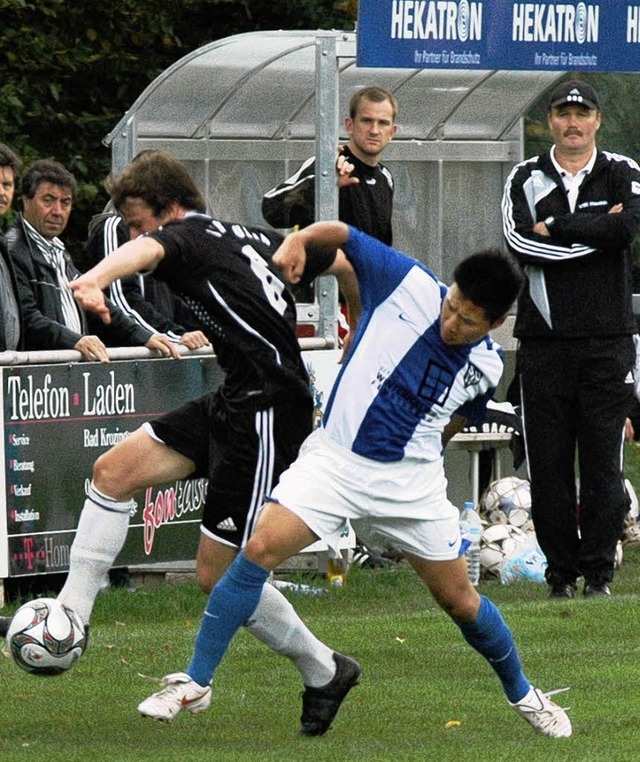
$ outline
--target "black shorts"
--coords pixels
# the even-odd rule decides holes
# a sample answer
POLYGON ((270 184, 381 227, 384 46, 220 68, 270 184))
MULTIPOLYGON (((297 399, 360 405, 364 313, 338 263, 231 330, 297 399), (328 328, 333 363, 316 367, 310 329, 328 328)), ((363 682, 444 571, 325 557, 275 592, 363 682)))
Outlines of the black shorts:
POLYGON ((202 520, 202 531, 214 539, 241 548, 253 531, 262 504, 281 474, 296 458, 301 444, 312 429, 312 398, 298 398, 293 402, 279 403, 265 409, 229 409, 222 397, 214 392, 189 402, 174 410, 153 420, 150 424, 157 438, 172 449, 195 462, 194 478, 205 477, 209 482, 202 520))

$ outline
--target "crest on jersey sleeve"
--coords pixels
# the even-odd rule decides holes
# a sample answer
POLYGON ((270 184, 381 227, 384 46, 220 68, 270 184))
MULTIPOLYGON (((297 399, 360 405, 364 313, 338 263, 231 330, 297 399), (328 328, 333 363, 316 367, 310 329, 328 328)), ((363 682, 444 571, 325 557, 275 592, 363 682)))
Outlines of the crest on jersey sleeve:
POLYGON ((466 388, 479 385, 483 377, 483 373, 473 364, 469 363, 468 367, 465 372, 463 381, 465 389, 466 388))

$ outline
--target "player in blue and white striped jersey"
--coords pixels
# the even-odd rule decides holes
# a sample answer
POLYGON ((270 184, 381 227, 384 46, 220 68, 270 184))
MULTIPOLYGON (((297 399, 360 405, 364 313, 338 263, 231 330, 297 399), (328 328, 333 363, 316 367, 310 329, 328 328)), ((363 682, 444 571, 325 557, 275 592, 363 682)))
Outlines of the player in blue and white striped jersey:
MULTIPOLYGON (((324 417, 324 426, 334 442, 361 456, 384 462, 399 461, 404 458, 431 461, 441 458, 443 428, 455 414, 477 421, 484 420, 485 407, 501 376, 503 368, 502 349, 485 334, 477 341, 475 324, 467 337, 467 325, 441 323, 442 303, 455 321, 460 300, 459 289, 456 285, 449 290, 424 265, 352 229, 349 241, 348 256, 357 276, 361 294, 362 310, 358 329, 350 351, 328 401, 324 417)), ((494 320, 502 322, 502 312, 494 320)))
MULTIPOLYGON (((296 282, 305 266, 307 247, 342 249, 357 278, 362 306, 359 324, 343 368, 332 391, 324 424, 306 439, 295 462, 281 475, 254 533, 210 595, 190 663, 185 672, 166 676, 164 688, 139 704, 142 715, 168 720, 195 702, 201 712, 208 706, 211 680, 236 630, 251 617, 271 570, 320 537, 332 546, 347 519, 361 537, 381 536, 399 547, 441 607, 450 615, 469 644, 487 659, 499 678, 510 705, 539 732, 550 737, 567 737, 573 732, 568 715, 525 677, 511 632, 496 607, 470 584, 461 547, 458 510, 447 500, 442 446, 467 417, 480 417, 503 369, 500 349, 487 335, 504 321, 524 279, 514 260, 498 251, 482 251, 462 261, 454 271, 454 282, 448 289, 424 265, 341 222, 320 222, 287 237, 273 259, 289 281, 296 282)), ((328 729, 348 691, 358 682, 360 667, 355 661, 340 657, 333 680, 322 688, 307 688, 303 695, 302 734, 319 735, 328 729)))

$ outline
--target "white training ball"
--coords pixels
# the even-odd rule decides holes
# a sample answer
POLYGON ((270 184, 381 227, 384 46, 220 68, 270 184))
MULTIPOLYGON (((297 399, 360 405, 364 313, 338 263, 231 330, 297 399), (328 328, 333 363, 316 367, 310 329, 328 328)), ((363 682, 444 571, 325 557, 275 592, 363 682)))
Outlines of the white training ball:
POLYGON ((519 507, 530 513, 531 503, 530 485, 528 481, 514 476, 510 476, 496 480, 489 485, 482 498, 481 503, 482 510, 489 515, 492 511, 500 510, 508 517, 511 511, 519 507))
POLYGON ((494 546, 487 545, 481 548, 480 559, 481 567, 487 571, 490 572, 496 571, 499 567, 504 556, 502 550, 494 546))

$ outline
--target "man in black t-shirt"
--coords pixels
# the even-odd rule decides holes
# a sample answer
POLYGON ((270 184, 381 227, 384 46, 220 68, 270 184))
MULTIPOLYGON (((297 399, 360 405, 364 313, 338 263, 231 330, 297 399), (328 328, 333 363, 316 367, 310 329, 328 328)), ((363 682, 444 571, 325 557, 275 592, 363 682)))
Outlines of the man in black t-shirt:
MULTIPOLYGON (((351 98, 348 116, 345 120, 345 127, 350 137, 347 145, 340 147, 336 163, 336 173, 339 190, 339 219, 388 244, 392 245, 392 212, 394 187, 391 173, 380 161, 380 156, 397 131, 395 120, 398 108, 397 101, 392 94, 378 87, 368 87, 357 91, 351 98)), ((274 228, 305 227, 315 221, 315 189, 316 157, 310 157, 296 173, 264 195, 262 203, 262 215, 274 228)))
MULTIPOLYGON (((216 390, 148 423, 98 458, 71 551, 69 575, 59 597, 88 623, 95 598, 126 537, 135 492, 151 486, 197 476, 209 478, 195 573, 202 589, 209 592, 252 533, 261 505, 281 473, 294 459, 312 424, 312 396, 295 331, 295 306, 290 292, 268 261, 282 240, 280 234, 217 220, 204 214, 204 203, 185 167, 166 153, 152 152, 136 158, 113 187, 113 200, 133 238, 71 284, 77 302, 109 322, 103 291, 115 279, 153 270, 156 277, 165 280, 194 313, 214 349, 226 378, 216 390)), ((262 601, 246 628, 272 648, 290 657, 300 671, 306 686, 321 692, 334 680, 341 656, 316 639, 275 586, 265 585, 262 601)), ((342 252, 329 252, 319 257, 320 265, 304 277, 314 277, 324 271, 339 275, 349 269, 342 252)), ((195 702, 189 711, 199 711, 195 702)))

